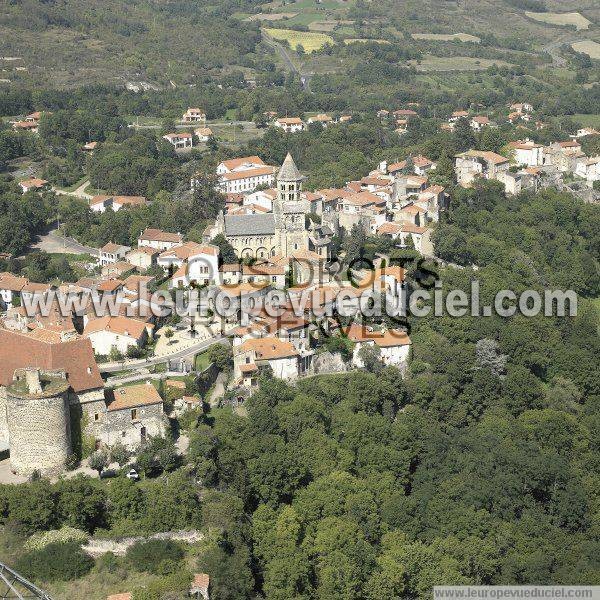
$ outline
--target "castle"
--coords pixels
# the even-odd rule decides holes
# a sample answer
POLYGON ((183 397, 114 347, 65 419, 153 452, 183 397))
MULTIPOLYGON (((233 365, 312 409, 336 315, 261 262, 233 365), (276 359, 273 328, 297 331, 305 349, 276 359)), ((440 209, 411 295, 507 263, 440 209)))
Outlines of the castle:
POLYGON ((0 447, 9 451, 11 470, 17 474, 28 476, 37 471, 45 475, 54 475, 64 470, 69 458, 86 439, 97 447, 102 444, 110 446, 118 442, 133 449, 150 436, 163 435, 165 430, 162 399, 154 387, 145 383, 106 391, 95 360, 90 339, 76 337, 67 341, 53 331, 38 329, 28 334, 0 328, 0 447))
POLYGON ((277 194, 273 204, 273 212, 263 214, 233 215, 219 214, 216 232, 224 235, 240 258, 252 258, 267 259, 274 256, 290 257, 296 252, 309 250, 309 233, 305 224, 306 215, 310 212, 309 203, 301 198, 303 178, 289 153, 288 153, 277 175, 277 194))

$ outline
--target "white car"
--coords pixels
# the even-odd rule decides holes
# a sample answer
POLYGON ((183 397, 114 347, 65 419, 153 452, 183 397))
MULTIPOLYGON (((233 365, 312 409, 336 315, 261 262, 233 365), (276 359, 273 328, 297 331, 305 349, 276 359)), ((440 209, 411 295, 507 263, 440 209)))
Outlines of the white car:
POLYGON ((131 480, 137 481, 140 479, 139 475, 135 469, 131 469, 131 470, 127 472, 126 477, 131 480))

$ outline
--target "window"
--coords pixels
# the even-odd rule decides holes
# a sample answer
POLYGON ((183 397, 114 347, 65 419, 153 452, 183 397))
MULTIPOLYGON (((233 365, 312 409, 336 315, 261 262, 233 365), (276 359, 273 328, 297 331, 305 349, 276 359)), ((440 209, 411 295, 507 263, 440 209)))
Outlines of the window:
POLYGON ((94 416, 94 421, 98 422, 100 417, 99 413, 95 413, 94 416))
POLYGON ((122 438, 126 437, 126 433, 127 432, 123 431, 121 433, 122 438))
POLYGON ((137 409, 132 409, 131 412, 131 419, 132 421, 137 419, 137 409))

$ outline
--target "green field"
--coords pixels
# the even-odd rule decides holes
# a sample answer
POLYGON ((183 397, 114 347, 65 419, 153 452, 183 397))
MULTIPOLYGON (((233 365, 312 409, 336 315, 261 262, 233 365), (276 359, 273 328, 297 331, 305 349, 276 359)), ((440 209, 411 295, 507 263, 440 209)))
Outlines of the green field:
POLYGON ((264 31, 272 38, 276 40, 286 40, 295 51, 300 44, 307 53, 313 52, 322 48, 326 43, 334 44, 333 38, 325 34, 312 32, 301 32, 292 30, 284 29, 265 28, 264 31))
POLYGON ((547 12, 543 13, 525 12, 526 16, 534 20, 552 25, 563 26, 575 26, 579 30, 587 30, 592 23, 578 12, 560 13, 553 13, 547 12))
POLYGON ((412 35, 413 39, 421 40, 440 41, 454 41, 471 42, 478 43, 481 41, 479 37, 472 35, 463 33, 447 34, 425 33, 414 33, 412 35))
POLYGON ((600 128, 600 114, 572 114, 572 119, 580 124, 585 127, 591 127, 600 128))

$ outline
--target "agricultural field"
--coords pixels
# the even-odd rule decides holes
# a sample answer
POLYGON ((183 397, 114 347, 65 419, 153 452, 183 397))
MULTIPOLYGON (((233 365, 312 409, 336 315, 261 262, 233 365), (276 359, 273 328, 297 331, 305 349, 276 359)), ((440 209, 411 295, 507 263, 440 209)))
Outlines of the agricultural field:
POLYGON ((429 33, 414 33, 412 35, 413 39, 419 40, 442 41, 454 41, 471 42, 478 43, 481 41, 479 37, 472 35, 464 33, 447 34, 429 33))
POLYGON ((387 40, 382 39, 378 39, 356 38, 347 38, 343 40, 345 44, 360 43, 374 42, 382 44, 390 44, 391 42, 387 40))
POLYGON ((339 21, 331 20, 323 20, 319 21, 316 21, 309 24, 309 28, 311 31, 324 32, 329 32, 334 31, 337 26, 341 27, 339 28, 340 32, 343 29, 349 29, 354 23, 354 21, 343 20, 339 21))
POLYGON ((291 19, 297 16, 298 13, 290 12, 292 13, 287 12, 285 13, 263 13, 255 14, 251 15, 244 19, 249 22, 256 21, 277 21, 285 19, 291 19))
POLYGON ((575 42, 571 45, 573 49, 577 52, 581 53, 585 53, 593 59, 600 60, 600 44, 597 42, 589 40, 575 42))
POLYGON ((563 26, 575 26, 579 30, 587 30, 592 23, 586 18, 578 12, 560 13, 553 13, 549 12, 543 13, 525 12, 526 16, 534 20, 552 25, 563 26))
POLYGON ((258 129, 254 123, 248 122, 243 123, 214 125, 216 124, 210 124, 210 127, 218 141, 227 146, 247 143, 252 139, 263 136, 267 129, 258 129))
POLYGON ((430 55, 426 55, 419 63, 413 63, 418 71, 465 71, 484 70, 493 65, 504 66, 510 64, 500 60, 493 60, 481 58, 463 57, 459 56, 445 57, 439 57, 430 55))
POLYGON ((328 43, 333 44, 334 42, 332 37, 322 33, 312 32, 303 32, 285 29, 264 28, 264 31, 267 35, 276 40, 286 40, 295 51, 300 44, 307 53, 313 52, 321 48, 328 43))

